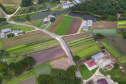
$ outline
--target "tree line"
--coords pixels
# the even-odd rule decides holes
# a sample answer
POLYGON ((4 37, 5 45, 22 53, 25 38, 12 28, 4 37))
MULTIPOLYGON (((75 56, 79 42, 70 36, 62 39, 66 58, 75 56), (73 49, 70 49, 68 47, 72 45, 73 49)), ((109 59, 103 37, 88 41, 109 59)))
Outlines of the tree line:
POLYGON ((72 66, 70 67, 65 71, 61 69, 52 69, 51 71, 51 75, 44 75, 44 74, 39 76, 37 79, 38 83, 39 84, 81 84, 82 82, 81 78, 76 77, 75 72, 77 69, 75 66, 72 66))
POLYGON ((70 10, 74 12, 83 12, 81 13, 87 12, 102 16, 108 19, 109 20, 118 20, 117 16, 118 16, 119 13, 123 13, 126 12, 126 0, 94 0, 90 1, 87 1, 80 4, 76 4, 75 6, 71 7, 71 9, 70 10))

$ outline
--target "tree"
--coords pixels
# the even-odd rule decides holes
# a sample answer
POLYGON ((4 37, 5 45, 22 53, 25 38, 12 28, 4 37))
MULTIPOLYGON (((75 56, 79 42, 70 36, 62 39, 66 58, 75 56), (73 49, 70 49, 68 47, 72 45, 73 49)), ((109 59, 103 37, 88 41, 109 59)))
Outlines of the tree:
POLYGON ((80 57, 76 55, 76 56, 73 57, 74 61, 76 62, 81 60, 81 58, 80 57))
POLYGON ((33 4, 33 0, 22 0, 21 5, 23 7, 27 7, 33 4))
POLYGON ((55 20, 55 18, 51 18, 50 21, 50 22, 54 22, 55 20))
POLYGON ((126 39, 126 34, 122 37, 125 39, 126 39))
POLYGON ((31 21, 31 19, 29 15, 27 15, 26 18, 26 20, 31 21))
POLYGON ((0 70, 1 72, 4 68, 5 70, 5 65, 2 63, 0 63, 0 70))
POLYGON ((97 38, 95 39, 103 39, 104 37, 105 36, 99 33, 97 33, 95 37, 97 38))
POLYGON ((44 3, 44 0, 37 0, 37 3, 40 4, 44 3))
POLYGON ((119 68, 119 64, 117 63, 115 63, 114 66, 115 69, 118 69, 119 68))
POLYGON ((7 34, 7 36, 8 38, 16 36, 12 33, 9 34, 7 34))

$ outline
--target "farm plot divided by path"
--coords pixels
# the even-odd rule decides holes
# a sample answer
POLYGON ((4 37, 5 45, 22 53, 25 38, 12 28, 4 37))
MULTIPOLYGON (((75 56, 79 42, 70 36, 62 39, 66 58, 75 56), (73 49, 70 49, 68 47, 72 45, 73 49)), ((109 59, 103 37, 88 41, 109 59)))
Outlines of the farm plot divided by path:
POLYGON ((73 55, 73 56, 77 56, 76 55, 80 57, 82 59, 86 57, 95 53, 99 52, 98 46, 97 45, 92 36, 87 36, 87 37, 72 41, 68 42, 67 43, 73 55))
POLYGON ((77 32, 79 29, 82 22, 82 20, 78 18, 75 18, 67 16, 61 16, 57 22, 51 27, 49 31, 59 35, 65 35, 77 33, 77 32))
POLYGON ((37 42, 46 40, 51 39, 53 38, 48 35, 40 31, 32 31, 34 32, 30 32, 23 35, 12 37, 14 38, 3 39, 2 41, 3 49, 11 48, 14 47, 24 45, 30 44, 31 42, 31 44, 37 42))
POLYGON ((64 56, 65 54, 64 50, 59 46, 60 47, 53 48, 43 51, 35 53, 28 55, 31 56, 35 61, 34 67, 35 66, 36 66, 50 61, 60 57, 64 56))
POLYGON ((121 29, 122 28, 126 28, 126 21, 119 21, 118 24, 118 28, 121 29))

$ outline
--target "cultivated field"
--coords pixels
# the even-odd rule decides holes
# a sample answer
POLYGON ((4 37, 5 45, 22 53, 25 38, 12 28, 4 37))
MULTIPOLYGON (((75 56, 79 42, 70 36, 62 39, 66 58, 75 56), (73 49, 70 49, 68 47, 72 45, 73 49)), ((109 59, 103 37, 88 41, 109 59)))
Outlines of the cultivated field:
POLYGON ((57 21, 49 30, 50 32, 54 33, 58 27, 64 17, 65 16, 61 16, 57 21))
POLYGON ((82 20, 78 18, 74 18, 71 23, 66 33, 66 35, 71 34, 77 33, 77 32, 79 29, 82 22, 82 20))
POLYGON ((108 29, 117 29, 117 24, 119 23, 115 22, 93 22, 93 30, 97 30, 108 29))
POLYGON ((86 33, 83 33, 79 34, 68 36, 62 38, 67 42, 73 41, 76 40, 87 37, 92 35, 92 33, 88 33, 84 34, 86 33))
POLYGON ((119 30, 121 28, 126 28, 126 21, 118 21, 118 26, 119 30))
POLYGON ((10 48, 18 46, 25 45, 30 43, 39 42, 37 41, 42 41, 47 40, 52 38, 48 35, 40 31, 33 31, 28 33, 27 33, 23 35, 12 37, 14 38, 3 39, 2 42, 3 47, 2 45, 3 49, 5 49, 10 48))
POLYGON ((71 66, 73 64, 69 61, 71 60, 67 57, 63 57, 63 58, 55 60, 49 63, 51 64, 53 68, 61 69, 65 70, 71 66))
POLYGON ((20 4, 21 2, 21 0, 0 0, 0 3, 5 4, 20 4))
POLYGON ((55 34, 61 35, 65 35, 73 19, 73 17, 64 16, 64 17, 58 27, 55 32, 55 34))
POLYGON ((111 35, 109 36, 117 34, 116 33, 116 29, 106 29, 104 30, 93 30, 93 34, 96 35, 98 33, 99 33, 103 35, 109 35, 107 36, 111 35))
POLYGON ((61 57, 65 55, 65 53, 61 47, 60 46, 58 47, 52 48, 47 50, 35 53, 32 54, 28 56, 31 56, 35 61, 34 67, 35 66, 36 66, 50 61, 55 59, 59 57, 61 57))
POLYGON ((36 81, 34 77, 29 77, 31 78, 28 78, 18 83, 19 84, 36 84, 36 81))
POLYGON ((69 47, 71 52, 72 52, 73 56, 77 56, 76 55, 80 57, 82 59, 86 57, 95 53, 99 52, 98 46, 97 45, 92 36, 87 36, 87 37, 76 40, 69 42, 67 42, 67 43, 69 47))

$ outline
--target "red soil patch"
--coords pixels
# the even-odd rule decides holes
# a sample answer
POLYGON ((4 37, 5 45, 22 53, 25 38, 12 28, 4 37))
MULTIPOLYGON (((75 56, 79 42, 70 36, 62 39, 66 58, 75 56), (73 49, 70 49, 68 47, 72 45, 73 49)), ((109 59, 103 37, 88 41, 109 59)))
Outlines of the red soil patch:
POLYGON ((118 25, 117 21, 115 22, 94 22, 93 25, 93 29, 95 30, 108 29, 117 29, 118 25))
POLYGON ((78 34, 69 36, 64 37, 63 39, 67 42, 73 41, 79 39, 84 38, 90 36, 92 36, 92 33, 88 33, 84 34, 86 33, 80 33, 82 34, 78 34))
POLYGON ((51 64, 53 68, 56 68, 65 70, 71 66, 73 64, 69 61, 71 60, 67 57, 63 57, 63 58, 56 60, 52 61, 51 64))
POLYGON ((35 66, 48 62, 57 58, 60 57, 64 56, 65 54, 64 50, 59 46, 59 47, 54 48, 43 51, 31 54, 32 55, 28 55, 31 56, 35 61, 34 67, 35 66))
POLYGON ((64 17, 65 16, 61 16, 58 20, 49 30, 50 32, 54 33, 55 31, 58 27, 64 17))
POLYGON ((34 77, 29 77, 31 78, 28 78, 18 83, 19 84, 36 84, 36 81, 34 77))
POLYGON ((79 29, 82 22, 82 20, 78 18, 74 18, 71 23, 66 33, 66 35, 71 34, 77 33, 77 32, 79 29))

